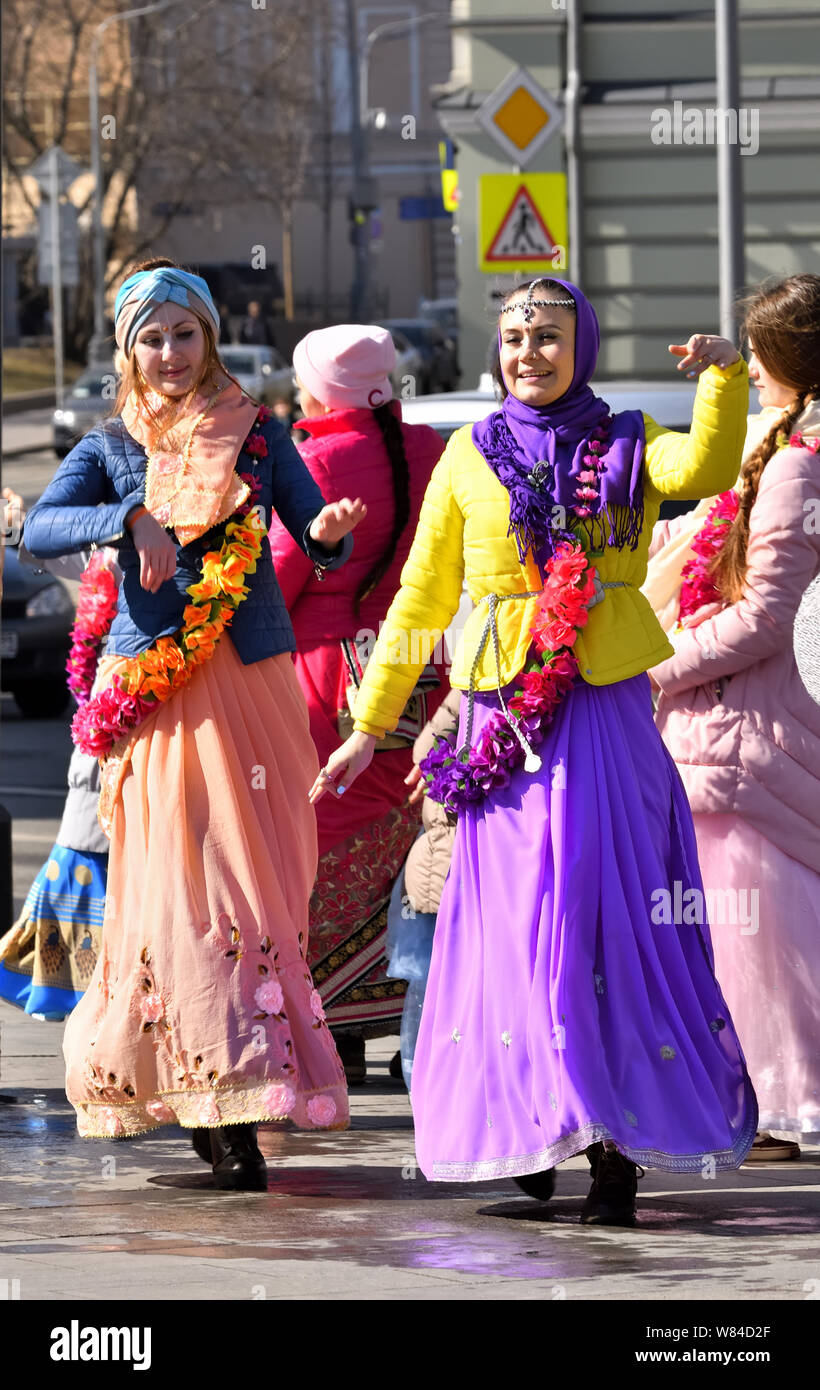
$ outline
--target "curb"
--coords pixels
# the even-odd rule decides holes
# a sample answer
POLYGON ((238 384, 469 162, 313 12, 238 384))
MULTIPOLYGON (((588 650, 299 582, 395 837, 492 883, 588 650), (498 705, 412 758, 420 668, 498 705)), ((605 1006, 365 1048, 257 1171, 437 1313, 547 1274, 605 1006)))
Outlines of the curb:
POLYGON ((2 460, 11 460, 23 457, 29 454, 47 452, 52 452, 54 447, 50 438, 43 442, 15 448, 2 450, 2 460))

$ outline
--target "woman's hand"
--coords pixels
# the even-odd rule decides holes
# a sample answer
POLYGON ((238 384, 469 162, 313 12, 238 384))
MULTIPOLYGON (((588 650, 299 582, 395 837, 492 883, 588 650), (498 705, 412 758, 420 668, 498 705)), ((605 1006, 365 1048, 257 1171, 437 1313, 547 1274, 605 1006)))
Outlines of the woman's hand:
POLYGON ((376 741, 375 737, 355 731, 346 741, 330 755, 324 767, 320 771, 309 792, 309 802, 314 805, 328 791, 338 799, 358 776, 368 767, 373 757, 376 741))
POLYGON ((345 498, 338 502, 327 504, 312 522, 309 531, 310 537, 330 550, 334 550, 339 543, 364 517, 367 511, 366 505, 358 497, 355 501, 345 498))
POLYGON ((176 570, 176 547, 165 530, 147 510, 131 524, 126 517, 126 526, 129 530, 136 550, 140 557, 140 583, 142 588, 153 593, 157 592, 163 583, 172 578, 176 570))
POLYGON ((711 365, 726 367, 740 359, 740 353, 728 339, 712 335, 696 334, 689 338, 685 344, 669 345, 668 350, 674 355, 682 358, 677 367, 678 371, 687 371, 688 377, 697 377, 711 365))
POLYGON ((714 603, 704 604, 694 612, 681 620, 681 627, 688 629, 695 628, 708 619, 721 612, 724 606, 722 602, 712 602, 714 603))
POLYGON ((426 784, 422 776, 420 766, 414 765, 410 772, 404 780, 404 784, 412 789, 408 799, 409 805, 415 805, 423 801, 426 789, 426 784))

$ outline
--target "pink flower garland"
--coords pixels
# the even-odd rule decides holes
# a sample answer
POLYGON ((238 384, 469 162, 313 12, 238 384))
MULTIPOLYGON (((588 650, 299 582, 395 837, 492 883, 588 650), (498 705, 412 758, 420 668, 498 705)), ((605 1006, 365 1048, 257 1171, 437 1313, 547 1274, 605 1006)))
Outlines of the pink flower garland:
POLYGON ((95 550, 81 578, 75 620, 71 632, 71 648, 66 667, 68 674, 68 686, 81 707, 88 703, 96 671, 102 641, 109 630, 117 607, 118 588, 102 550, 95 550))
POLYGON ((703 606, 723 601, 709 570, 710 562, 720 551, 727 537, 729 528, 737 514, 740 501, 739 494, 732 489, 721 494, 709 512, 705 522, 690 544, 696 556, 683 567, 679 611, 679 619, 690 616, 703 606))
MULTIPOLYGON (((531 747, 540 745, 559 704, 572 687, 579 665, 571 649, 588 618, 589 606, 595 592, 595 571, 579 542, 564 540, 546 565, 546 576, 530 631, 536 656, 530 660, 518 679, 516 692, 507 705, 531 747)), ((475 746, 458 756, 449 740, 441 739, 420 765, 430 797, 455 813, 482 800, 493 789, 507 785, 514 770, 525 761, 525 752, 500 709, 489 718, 475 746)))
MULTIPOLYGON (((679 607, 679 621, 690 616, 706 605, 723 604, 723 599, 709 571, 710 561, 719 553, 727 538, 729 529, 737 514, 740 503, 740 495, 734 488, 720 495, 708 514, 705 523, 690 543, 696 558, 688 562, 682 569, 682 583, 679 607)), ((820 437, 806 437, 797 432, 789 436, 782 432, 776 436, 776 446, 778 450, 788 447, 805 449, 813 453, 820 451, 820 437)))

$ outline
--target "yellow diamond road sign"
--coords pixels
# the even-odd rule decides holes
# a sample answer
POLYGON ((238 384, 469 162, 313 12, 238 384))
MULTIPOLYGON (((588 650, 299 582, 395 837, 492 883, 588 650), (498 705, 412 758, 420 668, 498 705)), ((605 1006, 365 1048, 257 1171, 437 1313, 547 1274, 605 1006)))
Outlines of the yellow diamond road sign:
POLYGON ((500 146, 514 164, 524 167, 547 140, 560 129, 563 122, 562 113, 547 93, 523 66, 512 71, 487 98, 477 112, 477 119, 483 128, 500 146))

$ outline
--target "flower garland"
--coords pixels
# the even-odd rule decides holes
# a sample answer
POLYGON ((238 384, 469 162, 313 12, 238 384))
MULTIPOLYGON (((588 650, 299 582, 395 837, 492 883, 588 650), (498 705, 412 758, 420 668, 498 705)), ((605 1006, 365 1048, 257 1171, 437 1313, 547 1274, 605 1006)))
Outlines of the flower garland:
POLYGON ((808 437, 798 432, 788 436, 781 432, 776 436, 776 443, 778 450, 787 447, 805 449, 812 453, 820 452, 820 436, 812 436, 808 437))
MULTIPOLYGON (((710 571, 710 563, 720 551, 727 538, 729 528, 736 516, 740 505, 740 495, 733 488, 719 496, 707 515, 705 522, 690 543, 696 557, 687 562, 682 569, 682 583, 679 606, 679 624, 705 605, 724 602, 710 571)), ((807 437, 800 433, 785 434, 781 432, 776 435, 776 448, 780 450, 788 447, 805 449, 813 453, 820 451, 820 437, 807 437)))
POLYGON ((66 667, 68 674, 68 686, 81 707, 88 702, 97 666, 101 644, 110 627, 117 608, 118 587, 107 562, 105 549, 94 550, 81 578, 75 620, 71 630, 71 647, 66 667))
MULTIPOLYGON (((578 540, 564 540, 547 562, 544 586, 538 598, 534 620, 530 629, 534 653, 519 677, 517 689, 506 705, 528 743, 534 747, 540 744, 560 702, 572 687, 579 665, 571 649, 588 618, 588 611, 595 592, 595 570, 578 540)), ((451 741, 441 738, 420 765, 430 798, 455 813, 483 799, 491 790, 508 785, 513 771, 525 761, 526 752, 501 710, 492 713, 473 748, 456 751, 451 741)))
MULTIPOLYGON (((255 572, 265 531, 256 518, 248 520, 261 486, 253 474, 239 474, 251 489, 247 499, 225 526, 221 548, 203 555, 201 579, 185 589, 191 600, 184 609, 182 627, 176 635, 161 637, 150 647, 128 661, 109 686, 81 705, 72 722, 72 737, 79 750, 104 759, 118 740, 130 734, 151 714, 189 681, 197 667, 212 657, 219 640, 248 591, 246 579, 255 572)), ((263 459, 269 451, 262 434, 250 434, 243 448, 254 457, 263 459)), ((270 419, 270 411, 261 406, 252 429, 270 419)))
POLYGON ((691 547, 696 556, 682 567, 682 583, 679 607, 679 621, 691 615, 704 605, 723 601, 709 569, 712 560, 720 551, 727 537, 729 529, 738 511, 740 500, 739 495, 733 488, 720 495, 707 515, 706 521, 691 541, 691 547))

